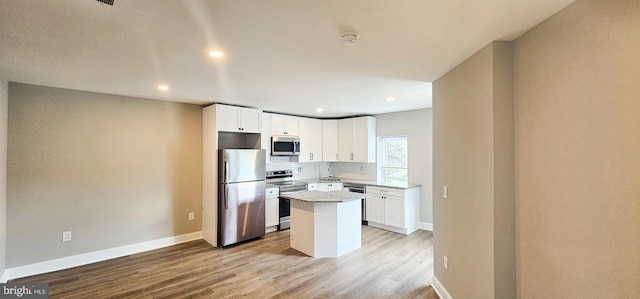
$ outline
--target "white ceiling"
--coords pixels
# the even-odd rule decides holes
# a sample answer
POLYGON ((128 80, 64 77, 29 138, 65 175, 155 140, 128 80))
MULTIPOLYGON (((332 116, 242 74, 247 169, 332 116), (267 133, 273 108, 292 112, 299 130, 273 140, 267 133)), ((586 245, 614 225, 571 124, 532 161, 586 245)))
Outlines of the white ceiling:
POLYGON ((130 96, 201 104, 219 102, 260 108, 269 111, 322 117, 383 113, 431 107, 431 83, 493 40, 512 40, 572 2, 573 0, 221 0, 117 0, 114 7, 103 5, 93 0, 0 0, 0 74, 11 81, 130 96), (343 45, 339 37, 341 32, 351 27, 361 35, 358 44, 350 47, 343 45), (220 60, 208 56, 207 52, 217 49, 226 52, 220 60), (161 82, 170 85, 169 92, 160 92, 157 87, 161 82), (396 98, 392 103, 385 100, 390 96, 396 98), (315 112, 318 107, 325 108, 323 113, 315 112))

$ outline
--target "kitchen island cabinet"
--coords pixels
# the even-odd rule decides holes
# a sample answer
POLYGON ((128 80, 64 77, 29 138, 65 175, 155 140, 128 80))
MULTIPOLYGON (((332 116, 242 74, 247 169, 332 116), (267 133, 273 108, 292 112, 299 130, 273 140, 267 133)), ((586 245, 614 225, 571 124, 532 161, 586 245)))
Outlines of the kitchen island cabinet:
POLYGON ((291 221, 290 240, 291 248, 313 257, 328 258, 335 258, 355 250, 361 247, 361 199, 367 196, 365 194, 342 191, 323 192, 319 191, 309 191, 288 194, 281 196, 291 199, 291 221))

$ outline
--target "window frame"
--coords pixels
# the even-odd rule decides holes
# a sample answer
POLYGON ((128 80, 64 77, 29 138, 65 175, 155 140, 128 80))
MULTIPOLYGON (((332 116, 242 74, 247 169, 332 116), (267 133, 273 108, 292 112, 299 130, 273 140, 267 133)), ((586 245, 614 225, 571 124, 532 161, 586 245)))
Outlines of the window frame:
POLYGON ((408 137, 403 135, 397 136, 381 136, 377 137, 377 165, 376 169, 378 181, 384 184, 390 183, 391 184, 397 184, 408 183, 408 165, 409 167, 408 158, 409 151, 408 146, 408 137), (390 166, 386 166, 387 160, 387 141, 398 140, 398 139, 403 140, 406 145, 406 151, 405 153, 406 157, 405 163, 406 167, 390 166), (388 170, 404 170, 406 180, 388 181, 388 170))

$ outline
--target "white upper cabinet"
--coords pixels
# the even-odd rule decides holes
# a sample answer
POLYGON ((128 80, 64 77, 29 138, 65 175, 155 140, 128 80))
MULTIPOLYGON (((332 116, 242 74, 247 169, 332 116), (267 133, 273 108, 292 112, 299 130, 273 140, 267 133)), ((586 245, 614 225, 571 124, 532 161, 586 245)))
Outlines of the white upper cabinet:
POLYGON ((271 114, 271 135, 280 135, 299 136, 299 118, 294 116, 283 115, 277 114, 271 114))
POLYGON ((322 121, 318 119, 306 118, 302 117, 298 118, 299 124, 299 136, 301 144, 301 152, 299 156, 299 162, 318 162, 322 161, 322 149, 323 140, 322 121))
POLYGON ((367 117, 362 117, 343 119, 339 120, 338 124, 339 138, 339 161, 348 162, 357 162, 372 163, 376 161, 375 151, 376 147, 376 121, 374 117, 366 116, 367 117))
POLYGON ((338 120, 322 120, 322 161, 331 162, 338 161, 338 153, 339 149, 338 136, 338 120))
POLYGON ((252 133, 261 133, 262 112, 261 110, 248 108, 216 104, 216 126, 218 131, 252 133))
POLYGON ((270 121, 270 113, 262 113, 262 121, 261 144, 261 149, 264 149, 266 152, 266 163, 270 163, 271 161, 271 144, 270 121))

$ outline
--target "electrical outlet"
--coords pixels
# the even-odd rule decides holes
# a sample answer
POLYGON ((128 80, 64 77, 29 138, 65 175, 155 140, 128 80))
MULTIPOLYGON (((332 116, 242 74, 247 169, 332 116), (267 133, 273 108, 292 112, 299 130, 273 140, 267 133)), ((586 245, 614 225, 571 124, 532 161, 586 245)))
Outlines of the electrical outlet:
POLYGON ((448 198, 448 188, 447 186, 443 186, 443 198, 446 199, 448 198))
POLYGON ((70 231, 65 231, 64 233, 63 231, 62 237, 62 241, 64 242, 71 241, 72 237, 72 232, 70 231))
POLYGON ((194 212, 190 212, 188 215, 188 217, 190 221, 195 219, 195 215, 194 212))
POLYGON ((448 270, 448 258, 445 254, 443 260, 443 265, 446 270, 448 270))

